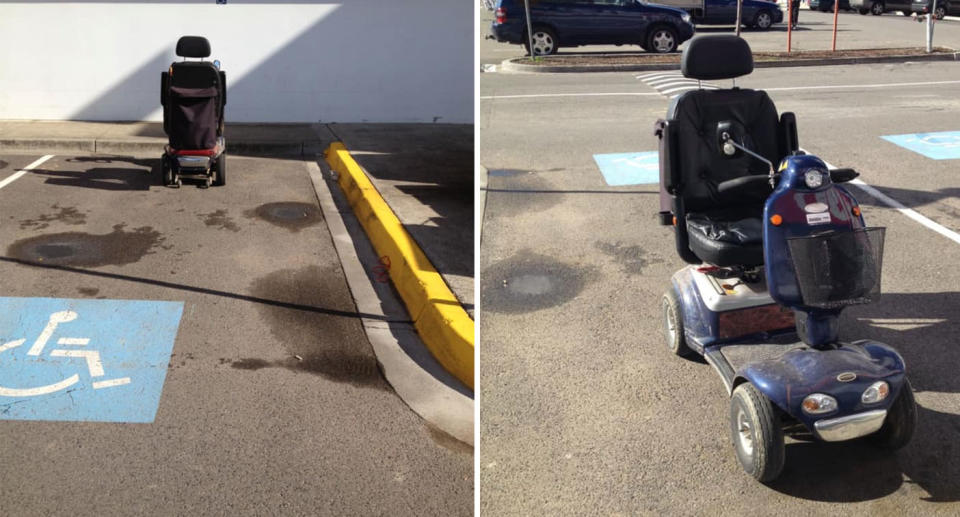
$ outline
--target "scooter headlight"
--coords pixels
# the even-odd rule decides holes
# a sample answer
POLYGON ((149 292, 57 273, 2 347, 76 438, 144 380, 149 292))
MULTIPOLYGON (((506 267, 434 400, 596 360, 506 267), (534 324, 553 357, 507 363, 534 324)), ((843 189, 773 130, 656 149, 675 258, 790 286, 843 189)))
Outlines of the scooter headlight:
POLYGON ((836 410, 838 406, 835 398, 829 395, 817 393, 815 393, 806 397, 802 402, 802 408, 805 413, 813 415, 827 413, 836 410))
POLYGON ((863 393, 861 397, 861 401, 866 404, 870 404, 879 402, 885 399, 889 393, 889 385, 884 381, 878 381, 867 388, 863 393))
POLYGON ((816 169, 806 171, 804 178, 807 187, 812 189, 819 188, 823 183, 823 173, 816 169))

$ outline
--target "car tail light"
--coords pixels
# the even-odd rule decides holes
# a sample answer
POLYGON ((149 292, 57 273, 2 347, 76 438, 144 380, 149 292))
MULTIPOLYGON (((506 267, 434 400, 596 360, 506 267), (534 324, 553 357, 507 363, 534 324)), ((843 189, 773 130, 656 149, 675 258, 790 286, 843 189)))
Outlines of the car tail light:
POLYGON ((506 19, 506 9, 502 7, 496 9, 495 13, 496 17, 496 23, 499 24, 505 23, 506 19))

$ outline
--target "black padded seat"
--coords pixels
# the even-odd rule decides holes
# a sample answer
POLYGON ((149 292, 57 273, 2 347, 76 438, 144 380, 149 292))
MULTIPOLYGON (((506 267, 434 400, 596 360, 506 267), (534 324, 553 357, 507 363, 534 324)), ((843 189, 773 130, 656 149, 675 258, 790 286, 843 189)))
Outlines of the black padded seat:
POLYGON ((687 212, 686 223, 691 251, 704 262, 723 267, 739 265, 749 267, 763 265, 762 229, 762 209, 751 208, 746 209, 718 210, 704 213, 696 212, 687 212))
MULTIPOLYGON (((670 155, 670 175, 676 199, 673 212, 676 217, 678 247, 681 257, 692 263, 700 261, 723 267, 736 266, 757 266, 763 264, 762 219, 764 201, 772 191, 765 181, 742 183, 746 176, 768 176, 769 165, 743 152, 730 156, 720 151, 717 133, 718 123, 728 123, 740 128, 737 133, 738 142, 776 165, 784 155, 780 118, 773 102, 765 91, 733 87, 728 89, 686 91, 672 101, 667 114, 671 135, 670 139, 661 139, 661 144, 669 144, 673 149, 661 148, 661 156, 670 155)), ((749 74, 754 67, 749 44, 734 35, 698 36, 689 42, 681 61, 682 74, 686 77, 701 80, 729 79, 749 74)))

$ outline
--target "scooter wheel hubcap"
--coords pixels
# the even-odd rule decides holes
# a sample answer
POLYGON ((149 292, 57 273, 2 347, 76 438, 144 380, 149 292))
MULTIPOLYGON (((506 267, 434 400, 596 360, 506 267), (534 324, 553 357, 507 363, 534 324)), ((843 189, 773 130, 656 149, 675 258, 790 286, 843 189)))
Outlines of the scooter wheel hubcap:
POLYGON ((749 420, 743 410, 739 410, 737 417, 737 427, 740 447, 748 456, 752 456, 753 452, 753 442, 752 429, 749 420))

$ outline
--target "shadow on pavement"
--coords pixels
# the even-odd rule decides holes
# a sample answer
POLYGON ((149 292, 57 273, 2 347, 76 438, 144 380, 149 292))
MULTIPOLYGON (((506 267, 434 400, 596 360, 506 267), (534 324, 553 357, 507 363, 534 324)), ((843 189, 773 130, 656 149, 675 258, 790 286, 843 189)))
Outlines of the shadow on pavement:
POLYGON ((95 157, 77 157, 66 159, 67 163, 88 164, 111 164, 122 161, 140 168, 96 167, 78 171, 43 169, 32 169, 29 174, 47 177, 45 183, 53 185, 70 186, 114 191, 147 190, 152 186, 160 186, 160 180, 158 172, 159 159, 138 159, 131 157, 99 156, 95 157))

